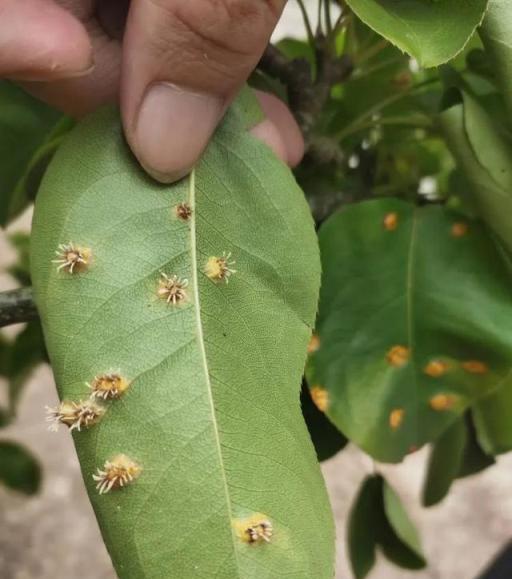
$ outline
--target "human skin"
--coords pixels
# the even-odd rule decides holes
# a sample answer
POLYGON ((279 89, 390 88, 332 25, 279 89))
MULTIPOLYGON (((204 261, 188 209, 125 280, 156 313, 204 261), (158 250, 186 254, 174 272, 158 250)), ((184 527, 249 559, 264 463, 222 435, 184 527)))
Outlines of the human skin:
MULTIPOLYGON (((0 0, 0 77, 15 80, 37 97, 71 115, 79 117, 108 102, 119 102, 127 141, 144 169, 160 182, 172 182, 187 174, 199 158, 227 108, 256 65, 267 44, 287 0, 115 0, 0 0)), ((271 95, 257 93, 266 119, 251 131, 269 145, 282 160, 293 166, 301 160, 304 148, 301 134, 291 114, 283 103, 271 95)))

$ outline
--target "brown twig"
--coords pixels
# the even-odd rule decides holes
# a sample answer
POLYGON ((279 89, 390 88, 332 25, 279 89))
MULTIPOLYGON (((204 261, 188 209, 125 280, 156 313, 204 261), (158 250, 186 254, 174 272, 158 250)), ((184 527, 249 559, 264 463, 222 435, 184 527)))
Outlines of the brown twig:
POLYGON ((37 319, 38 315, 36 307, 33 299, 32 288, 22 288, 16 290, 0 292, 0 327, 4 327, 10 325, 29 321, 37 319))

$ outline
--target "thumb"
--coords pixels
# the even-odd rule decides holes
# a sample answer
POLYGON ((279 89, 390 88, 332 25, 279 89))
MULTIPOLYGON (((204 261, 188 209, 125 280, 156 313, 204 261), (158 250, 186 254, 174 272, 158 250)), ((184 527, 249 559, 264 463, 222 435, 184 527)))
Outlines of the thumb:
POLYGON ((202 153, 226 109, 261 57, 287 0, 160 0, 132 0, 124 40, 121 91, 121 104, 125 133, 132 149, 142 165, 151 175, 164 183, 179 179, 189 172, 202 153))

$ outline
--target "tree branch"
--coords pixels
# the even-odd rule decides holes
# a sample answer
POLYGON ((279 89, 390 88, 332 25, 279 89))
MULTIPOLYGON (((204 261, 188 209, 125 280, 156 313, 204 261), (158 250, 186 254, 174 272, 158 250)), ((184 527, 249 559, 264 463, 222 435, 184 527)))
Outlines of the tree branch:
POLYGON ((0 327, 4 327, 10 325, 29 321, 37 319, 38 315, 36 307, 33 299, 32 288, 22 288, 16 290, 0 292, 0 327))

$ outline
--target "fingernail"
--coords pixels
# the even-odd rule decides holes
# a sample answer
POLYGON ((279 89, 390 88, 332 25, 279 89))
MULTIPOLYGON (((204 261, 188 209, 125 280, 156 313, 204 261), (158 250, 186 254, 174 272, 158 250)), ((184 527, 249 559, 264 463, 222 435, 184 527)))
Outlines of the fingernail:
POLYGON ((70 69, 65 66, 62 66, 56 63, 52 65, 46 65, 43 67, 18 71, 9 75, 9 78, 16 81, 32 81, 36 82, 64 80, 78 78, 86 76, 92 73, 95 68, 95 62, 91 59, 86 68, 77 70, 73 68, 70 69))
POLYGON ((189 172, 205 148, 224 111, 224 101, 214 96, 192 92, 169 83, 159 83, 150 86, 142 102, 135 125, 133 146, 138 159, 147 172, 162 182, 172 182, 182 177, 189 172))

